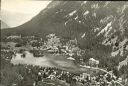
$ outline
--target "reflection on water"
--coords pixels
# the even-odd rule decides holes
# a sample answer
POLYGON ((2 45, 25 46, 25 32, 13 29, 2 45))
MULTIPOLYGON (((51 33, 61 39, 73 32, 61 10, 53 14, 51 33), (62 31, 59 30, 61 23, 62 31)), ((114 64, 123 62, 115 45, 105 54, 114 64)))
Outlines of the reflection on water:
POLYGON ((52 66, 51 65, 49 61, 45 56, 41 57, 34 57, 33 54, 27 51, 25 51, 25 57, 21 57, 24 55, 20 53, 16 53, 16 55, 11 59, 11 63, 15 64, 14 65, 18 64, 22 64, 33 65, 44 66, 44 67, 48 66, 52 66))

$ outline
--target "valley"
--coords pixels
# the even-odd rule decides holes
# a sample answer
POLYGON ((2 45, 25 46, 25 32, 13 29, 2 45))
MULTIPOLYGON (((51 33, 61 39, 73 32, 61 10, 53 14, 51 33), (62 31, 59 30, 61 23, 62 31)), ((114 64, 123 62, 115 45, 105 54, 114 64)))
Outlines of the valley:
POLYGON ((1 30, 1 71, 2 81, 0 85, 5 86, 127 86, 128 84, 128 39, 128 2, 124 1, 120 2, 120 1, 115 2, 111 1, 51 1, 47 7, 29 21, 17 27, 11 28, 6 28, 1 30))

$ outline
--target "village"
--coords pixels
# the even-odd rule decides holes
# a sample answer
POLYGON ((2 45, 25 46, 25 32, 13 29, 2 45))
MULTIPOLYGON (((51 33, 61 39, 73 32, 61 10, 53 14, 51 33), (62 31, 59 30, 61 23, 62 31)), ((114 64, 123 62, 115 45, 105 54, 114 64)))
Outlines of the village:
MULTIPOLYGON (((78 43, 74 40, 71 40, 68 44, 61 47, 62 45, 59 38, 56 37, 55 34, 50 34, 47 36, 49 41, 42 42, 42 38, 37 38, 33 36, 22 37, 20 36, 10 36, 6 38, 6 42, 1 43, 1 55, 3 60, 10 62, 9 64, 16 65, 16 66, 21 65, 26 65, 29 74, 29 70, 31 74, 33 67, 35 67, 40 68, 37 70, 39 71, 35 73, 38 74, 38 81, 33 81, 33 86, 36 86, 40 82, 45 79, 51 79, 51 80, 55 79, 65 81, 65 83, 71 84, 69 85, 71 86, 78 86, 78 84, 91 84, 91 86, 101 86, 101 83, 103 86, 107 86, 108 84, 112 84, 109 82, 116 80, 114 83, 120 84, 120 82, 116 76, 114 76, 113 72, 107 72, 107 70, 106 69, 102 69, 104 70, 98 68, 99 64, 99 60, 96 60, 93 58, 88 59, 88 61, 84 62, 83 58, 81 58, 81 56, 84 51, 79 49, 76 45, 75 47, 75 43, 78 43), (83 67, 83 69, 79 66, 75 64, 76 62, 83 67), (32 68, 28 69, 29 65, 32 68), (79 57, 74 57, 74 55, 76 55, 79 57), (52 55, 49 54, 54 54, 54 56, 52 55), (77 58, 77 62, 76 60, 77 58), (85 72, 86 70, 86 74, 85 72)), ((15 84, 19 86, 21 85, 17 84, 15 84)))

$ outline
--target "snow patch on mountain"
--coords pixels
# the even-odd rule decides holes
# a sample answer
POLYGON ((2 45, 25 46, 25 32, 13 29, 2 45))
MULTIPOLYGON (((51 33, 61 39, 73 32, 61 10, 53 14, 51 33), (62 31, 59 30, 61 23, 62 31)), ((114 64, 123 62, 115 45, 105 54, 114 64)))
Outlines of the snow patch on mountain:
POLYGON ((87 1, 82 1, 84 2, 80 4, 83 5, 87 3, 87 1))
POLYGON ((80 23, 81 23, 81 21, 77 21, 80 23))
POLYGON ((109 41, 109 38, 107 38, 104 40, 103 40, 102 44, 108 46, 106 45, 110 45, 115 44, 118 38, 118 36, 115 37, 109 41))
POLYGON ((70 13, 69 12, 69 16, 73 16, 77 11, 75 10, 70 13))
POLYGON ((119 51, 115 51, 111 53, 111 56, 115 57, 115 56, 119 54, 119 51))
POLYGON ((82 2, 85 4, 88 2, 86 1, 82 2))
POLYGON ((85 11, 83 15, 85 16, 90 13, 88 12, 90 11, 86 11, 86 13, 85 11))
POLYGON ((94 31, 95 32, 100 30, 100 28, 95 28, 94 31))
POLYGON ((124 66, 128 65, 128 55, 127 58, 119 63, 118 70, 123 66, 124 66))
POLYGON ((78 16, 77 16, 73 19, 77 20, 78 18, 78 16))
POLYGON ((128 44, 125 49, 128 50, 128 44))
POLYGON ((97 9, 98 8, 99 8, 98 2, 97 4, 92 5, 91 8, 97 9))
POLYGON ((120 42, 117 50, 115 51, 114 52, 114 48, 111 54, 111 56, 115 56, 119 54, 121 55, 119 56, 123 56, 124 54, 124 52, 126 48, 124 48, 124 47, 128 41, 128 39, 126 38, 121 42, 120 42))
POLYGON ((111 26, 112 22, 111 22, 107 24, 105 28, 100 31, 97 35, 98 36, 103 33, 107 31, 107 34, 104 35, 106 36, 112 28, 111 26))
POLYGON ((80 37, 83 38, 85 37, 85 33, 80 37))
POLYGON ((96 17, 96 13, 91 14, 95 17, 96 17))
POLYGON ((108 22, 114 20, 114 18, 111 14, 110 16, 108 16, 100 20, 100 24, 101 22, 103 24, 108 22))

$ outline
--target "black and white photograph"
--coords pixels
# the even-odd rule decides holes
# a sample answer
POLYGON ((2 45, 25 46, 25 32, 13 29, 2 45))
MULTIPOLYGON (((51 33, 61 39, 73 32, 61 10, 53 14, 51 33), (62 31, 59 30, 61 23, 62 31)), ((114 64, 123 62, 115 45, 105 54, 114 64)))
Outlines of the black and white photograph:
POLYGON ((0 39, 1 39, 0 44, 1 54, 0 61, 0 86, 128 86, 128 1, 110 1, 78 0, 1 0, 1 5, 0 19, 1 23, 0 34, 1 34, 0 39))

